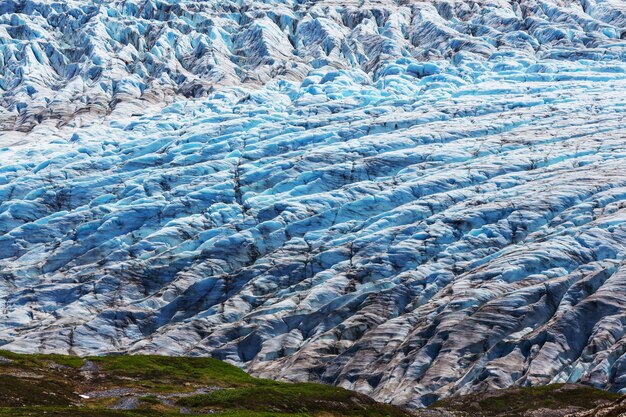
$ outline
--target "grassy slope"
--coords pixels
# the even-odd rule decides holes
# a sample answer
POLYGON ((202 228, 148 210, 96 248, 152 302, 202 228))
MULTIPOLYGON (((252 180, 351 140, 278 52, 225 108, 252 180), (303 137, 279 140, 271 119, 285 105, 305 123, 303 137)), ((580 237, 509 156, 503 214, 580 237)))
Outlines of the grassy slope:
MULTIPOLYGON (((375 402, 368 397, 336 387, 310 383, 290 384, 254 378, 235 367, 211 358, 186 358, 155 356, 114 356, 83 358, 58 355, 24 355, 0 350, 0 417, 46 416, 65 417, 163 417, 180 416, 181 409, 197 414, 227 417, 337 417, 341 416, 394 417, 409 417, 409 413, 398 408, 375 402), (126 396, 122 394, 97 398, 92 392, 119 389, 133 390, 130 395, 136 402, 133 410, 113 410, 126 396), (93 398, 83 399, 78 395, 88 393, 93 398), (207 390, 201 394, 197 390, 203 388, 207 390)), ((564 410, 579 411, 612 405, 612 413, 607 412, 606 416, 620 415, 615 410, 626 411, 626 400, 617 401, 621 395, 582 386, 557 384, 543 387, 518 388, 451 398, 437 402, 426 412, 417 412, 418 416, 449 416, 448 410, 454 412, 454 416, 515 417, 527 416, 531 410, 554 410, 556 414, 542 411, 542 416, 555 416, 564 410)))
POLYGON ((336 387, 312 383, 290 384, 254 378, 235 367, 211 358, 183 358, 156 356, 112 356, 85 358, 57 355, 23 355, 0 350, 0 416, 38 416, 81 417, 179 416, 182 407, 194 413, 234 417, 336 417, 341 416, 404 417, 410 415, 398 408, 376 402, 368 397, 336 387), (130 395, 135 401, 134 410, 113 410, 127 395, 122 394, 97 398, 84 399, 77 395, 121 388, 134 390, 130 395), (193 394, 197 389, 210 388, 208 393, 193 394), (178 398, 172 394, 182 394, 186 395, 178 398))
POLYGON ((533 410, 544 410, 541 415, 546 416, 576 412, 592 409, 597 406, 610 404, 622 397, 620 394, 595 389, 591 387, 579 385, 552 384, 546 386, 514 388, 486 393, 473 394, 460 397, 454 397, 436 402, 430 409, 435 410, 457 411, 461 415, 487 417, 523 417, 527 415, 531 415, 533 410))

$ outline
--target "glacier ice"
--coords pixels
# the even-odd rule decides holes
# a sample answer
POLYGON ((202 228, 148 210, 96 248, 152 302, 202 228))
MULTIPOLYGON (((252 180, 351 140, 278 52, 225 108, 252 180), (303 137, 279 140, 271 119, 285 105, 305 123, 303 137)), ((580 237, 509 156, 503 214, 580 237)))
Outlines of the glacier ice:
POLYGON ((0 5, 0 344, 8 350, 97 354, 122 351, 180 355, 212 355, 239 365, 256 375, 288 380, 328 382, 368 394, 376 399, 419 408, 448 395, 509 386, 578 381, 616 390, 626 390, 626 4, 622 0, 362 1, 343 0, 303 1, 167 1, 5 0, 0 5))

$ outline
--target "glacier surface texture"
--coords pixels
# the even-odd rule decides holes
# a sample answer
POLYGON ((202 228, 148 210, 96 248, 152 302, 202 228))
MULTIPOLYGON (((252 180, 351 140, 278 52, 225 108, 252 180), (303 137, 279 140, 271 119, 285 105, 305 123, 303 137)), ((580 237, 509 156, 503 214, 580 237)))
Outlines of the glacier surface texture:
POLYGON ((323 0, 159 1, 1 0, 0 11, 0 345, 14 351, 95 354, 118 352, 216 356, 259 376, 298 381, 321 381, 360 391, 382 401, 419 409, 444 396, 514 386, 576 381, 618 391, 626 389, 626 2, 622 0, 357 1, 323 0))

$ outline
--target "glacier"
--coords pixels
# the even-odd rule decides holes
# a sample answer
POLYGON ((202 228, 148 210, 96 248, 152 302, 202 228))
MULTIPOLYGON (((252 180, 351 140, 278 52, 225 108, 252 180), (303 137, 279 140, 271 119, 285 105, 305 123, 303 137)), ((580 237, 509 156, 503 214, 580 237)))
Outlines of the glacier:
POLYGON ((447 396, 520 385, 575 381, 626 393, 626 3, 622 0, 379 0, 94 1, 7 0, 0 2, 0 340, 1 349, 86 355, 118 352, 213 356, 234 363, 255 375, 293 381, 319 381, 345 387, 397 405, 419 409, 447 396))

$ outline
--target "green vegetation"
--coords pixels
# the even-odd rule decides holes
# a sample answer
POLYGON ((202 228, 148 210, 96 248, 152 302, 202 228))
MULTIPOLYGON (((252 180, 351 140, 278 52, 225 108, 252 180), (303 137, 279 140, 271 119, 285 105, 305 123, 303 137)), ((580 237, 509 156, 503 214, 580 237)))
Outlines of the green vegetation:
MULTIPOLYGON (((43 415, 55 417, 170 417, 181 416, 181 414, 174 412, 156 412, 153 410, 134 410, 132 411, 104 410, 84 408, 82 409, 77 407, 71 408, 30 407, 29 407, 19 409, 11 408, 0 408, 0 416, 5 417, 39 417, 43 415)), ((310 414, 276 413, 277 412, 257 412, 240 410, 238 411, 229 411, 217 414, 211 414, 211 416, 220 417, 309 417, 310 414)))
POLYGON ((180 384, 192 382, 197 385, 214 385, 222 387, 232 387, 261 384, 272 381, 263 380, 254 378, 238 368, 213 358, 206 358, 172 357, 149 355, 126 355, 122 356, 113 356, 93 357, 87 358, 101 367, 102 371, 119 379, 126 378, 132 378, 136 385, 151 386, 161 390, 171 390, 176 391, 180 390, 180 384))
POLYGON ((432 405, 431 409, 435 410, 439 409, 462 412, 472 416, 491 417, 505 416, 510 417, 523 417, 530 411, 539 409, 558 410, 570 409, 575 410, 588 410, 600 405, 607 404, 621 398, 620 394, 595 389, 591 387, 579 385, 552 384, 547 386, 514 388, 511 389, 447 399, 439 401, 432 405))
POLYGON ((52 363, 57 365, 75 368, 80 368, 84 363, 84 359, 75 356, 52 354, 45 355, 41 354, 21 354, 0 350, 0 356, 11 361, 12 361, 12 366, 22 366, 28 368, 36 369, 44 367, 52 363))
MULTIPOLYGON (((244 417, 407 417, 411 414, 399 408, 375 402, 369 397, 337 387, 311 383, 285 383, 252 377, 236 367, 212 358, 189 358, 154 356, 132 356, 124 355, 83 358, 59 355, 26 355, 0 351, 0 417, 168 417, 180 417, 183 411, 199 416, 244 417)), ((626 405, 612 405, 621 395, 578 385, 555 384, 541 387, 517 388, 445 399, 434 404, 427 413, 416 411, 417 416, 424 415, 435 417, 439 414, 449 416, 448 410, 460 417, 520 417, 528 415, 529 411, 540 410, 542 416, 562 415, 563 410, 577 411, 590 410, 597 406, 610 406, 615 407, 615 416, 626 409, 626 405), (556 410, 557 414, 547 414, 545 410, 556 410)))
POLYGON ((144 410, 142 411, 126 411, 104 410, 74 407, 61 408, 39 407, 25 407, 20 409, 12 408, 0 408, 0 416, 15 417, 38 417, 43 415, 57 417, 146 417, 150 416, 161 417, 171 416, 179 414, 155 414, 151 411, 144 410))
POLYGON ((409 413, 396 407, 378 403, 366 396, 332 386, 310 383, 290 384, 252 377, 236 367, 212 358, 190 358, 155 356, 135 356, 121 355, 83 358, 59 355, 27 355, 0 351, 0 417, 50 416, 61 417, 168 417, 181 416, 181 407, 194 414, 228 417, 338 417, 342 416, 409 417, 409 413))
POLYGON ((72 387, 68 384, 58 381, 49 381, 42 379, 26 378, 3 374, 0 378, 0 405, 16 407, 34 404, 47 406, 62 405, 68 405, 72 403, 68 398, 74 396, 72 387))
POLYGON ((334 387, 308 383, 294 384, 274 383, 269 385, 215 391, 209 394, 196 395, 182 398, 177 401, 179 405, 192 408, 207 409, 244 409, 269 412, 289 412, 293 413, 322 412, 329 410, 333 410, 345 416, 362 416, 365 408, 369 408, 368 416, 402 416, 406 414, 395 408, 387 405, 379 404, 375 407, 368 407, 363 398, 356 397, 353 392, 334 387))

